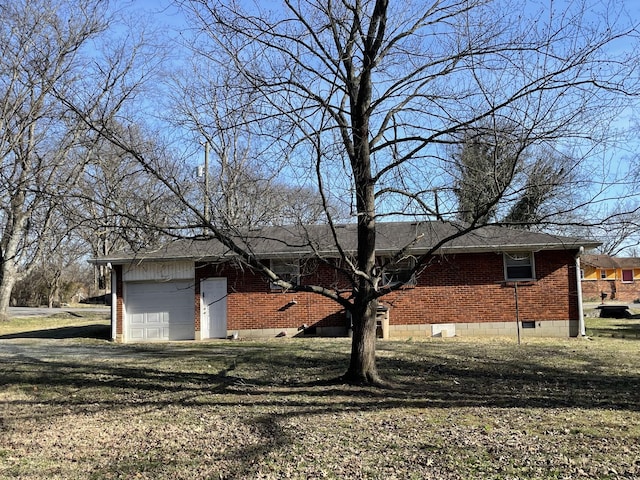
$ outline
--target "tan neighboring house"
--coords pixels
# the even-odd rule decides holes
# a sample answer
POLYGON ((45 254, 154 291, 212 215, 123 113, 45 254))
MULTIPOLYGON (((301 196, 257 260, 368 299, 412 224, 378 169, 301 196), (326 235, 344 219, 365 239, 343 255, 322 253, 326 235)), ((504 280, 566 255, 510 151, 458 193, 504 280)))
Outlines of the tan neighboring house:
POLYGON ((607 255, 587 255, 581 256, 581 271, 583 300, 588 301, 608 301, 635 302, 640 299, 640 257, 615 257, 607 255))

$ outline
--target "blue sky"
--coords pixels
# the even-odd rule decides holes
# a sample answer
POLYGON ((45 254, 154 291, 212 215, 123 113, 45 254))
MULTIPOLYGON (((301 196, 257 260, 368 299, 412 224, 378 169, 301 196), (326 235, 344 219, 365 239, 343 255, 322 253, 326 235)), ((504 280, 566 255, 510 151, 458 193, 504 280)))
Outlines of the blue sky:
MULTIPOLYGON (((635 133, 631 138, 624 139, 615 145, 610 145, 608 149, 602 153, 600 159, 602 176, 611 179, 615 177, 625 177, 639 150, 635 133)), ((155 19, 155 23, 167 28, 167 33, 174 28, 178 30, 188 28, 185 22, 184 17, 171 0, 135 0, 127 3, 131 9, 139 11, 151 16, 155 19)), ((621 0, 612 3, 619 7, 623 4, 635 23, 640 21, 640 0, 621 0)), ((634 109, 630 108, 616 121, 616 126, 622 130, 630 130, 635 126, 636 116, 634 109)), ((618 197, 626 195, 621 186, 610 190, 609 194, 614 200, 618 197)), ((530 2, 530 5, 543 6, 550 4, 552 0, 542 0, 535 2, 530 2)), ((601 9, 607 0, 588 0, 592 4, 601 9)), ((553 1, 556 8, 560 5, 575 2, 567 1, 553 1)), ((615 16, 618 12, 619 8, 611 8, 610 13, 615 16)), ((625 41, 620 41, 620 47, 625 47, 625 41)), ((200 159, 196 158, 194 163, 199 163, 200 159)))

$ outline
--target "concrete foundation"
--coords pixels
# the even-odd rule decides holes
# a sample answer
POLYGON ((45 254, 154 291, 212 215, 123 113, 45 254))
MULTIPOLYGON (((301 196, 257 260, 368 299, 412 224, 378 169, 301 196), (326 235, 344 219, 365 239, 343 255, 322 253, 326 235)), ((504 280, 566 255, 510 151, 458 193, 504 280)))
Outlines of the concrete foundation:
MULTIPOLYGON (((513 322, 454 323, 452 329, 449 325, 443 326, 436 324, 408 325, 390 325, 390 339, 422 338, 435 336, 442 337, 513 337, 517 337, 517 324, 513 322)), ((520 338, 541 337, 556 337, 561 338, 574 337, 578 335, 578 320, 542 321, 525 321, 520 324, 520 338)))

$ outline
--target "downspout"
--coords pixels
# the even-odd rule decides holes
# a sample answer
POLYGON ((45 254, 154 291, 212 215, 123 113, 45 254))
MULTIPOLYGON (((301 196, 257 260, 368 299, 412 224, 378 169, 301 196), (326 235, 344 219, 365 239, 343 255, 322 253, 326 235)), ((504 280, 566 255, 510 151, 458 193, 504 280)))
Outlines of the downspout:
POLYGON ((584 247, 581 246, 575 256, 576 279, 577 287, 578 315, 579 335, 583 337, 586 336, 586 332, 584 316, 582 295, 581 276, 581 270, 580 257, 584 252, 584 247))
POLYGON ((112 341, 115 341, 117 337, 117 280, 117 275, 116 270, 112 268, 111 264, 106 265, 110 268, 111 272, 111 337, 112 341))

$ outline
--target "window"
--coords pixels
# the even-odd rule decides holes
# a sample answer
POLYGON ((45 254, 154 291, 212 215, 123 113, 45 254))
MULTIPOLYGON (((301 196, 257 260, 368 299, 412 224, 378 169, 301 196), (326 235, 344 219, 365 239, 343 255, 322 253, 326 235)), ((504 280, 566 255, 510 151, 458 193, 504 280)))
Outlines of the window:
POLYGON ((401 260, 392 265, 390 265, 386 268, 382 279, 383 285, 389 287, 401 285, 410 286, 416 286, 416 281, 415 276, 412 272, 412 270, 415 266, 415 260, 412 256, 401 260))
POLYGON ((531 280, 535 279, 534 260, 533 252, 510 252, 503 254, 505 275, 505 280, 531 280))
POLYGON ((628 270, 624 270, 623 268, 622 273, 622 281, 625 282, 633 282, 634 277, 633 272, 634 271, 630 269, 628 270))
MULTIPOLYGON (((300 274, 299 261, 296 259, 271 259, 270 269, 281 279, 290 282, 295 285, 298 285, 300 274)), ((279 290, 283 288, 272 283, 270 284, 271 290, 279 290)))
POLYGON ((606 279, 607 277, 607 275, 606 270, 602 269, 601 271, 600 269, 600 278, 602 279, 606 279))

